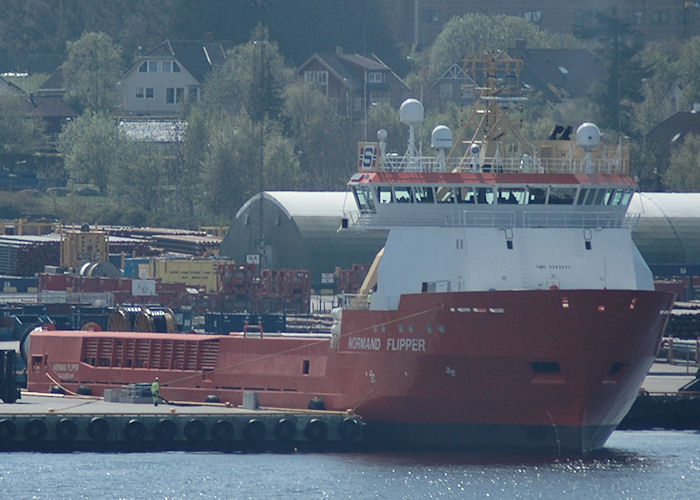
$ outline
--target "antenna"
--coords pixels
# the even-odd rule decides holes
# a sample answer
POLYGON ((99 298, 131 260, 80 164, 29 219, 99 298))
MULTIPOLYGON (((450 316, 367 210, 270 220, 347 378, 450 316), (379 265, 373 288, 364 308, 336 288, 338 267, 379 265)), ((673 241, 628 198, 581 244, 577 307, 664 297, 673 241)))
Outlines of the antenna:
POLYGON ((600 146, 601 142, 601 133, 599 128, 593 123, 586 122, 580 125, 577 129, 576 133, 577 145, 583 148, 586 153, 585 160, 585 168, 584 172, 587 174, 592 174, 594 169, 593 167, 592 150, 596 147, 600 146))
POLYGON ((383 164, 386 154, 386 141, 388 137, 388 133, 385 129, 381 129, 377 131, 377 138, 379 142, 379 157, 378 161, 381 170, 383 168, 383 164))
POLYGON ((409 135, 408 148, 406 154, 409 164, 413 164, 418 156, 418 153, 415 147, 415 127, 423 123, 424 115, 424 109, 422 104, 420 101, 411 98, 406 100, 401 104, 400 111, 400 121, 409 127, 409 135))
POLYGON ((451 131, 447 126, 439 125, 433 129, 431 136, 431 147, 437 149, 438 153, 438 171, 446 171, 446 163, 445 159, 446 151, 451 149, 453 145, 451 131))

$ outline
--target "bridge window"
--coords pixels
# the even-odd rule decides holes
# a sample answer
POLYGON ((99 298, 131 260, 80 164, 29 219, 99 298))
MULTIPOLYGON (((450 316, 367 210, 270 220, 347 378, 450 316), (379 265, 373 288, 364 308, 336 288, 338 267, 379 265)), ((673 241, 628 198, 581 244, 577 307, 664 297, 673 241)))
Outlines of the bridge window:
POLYGON ((353 190, 357 204, 361 211, 375 211, 374 201, 372 198, 372 190, 364 186, 358 186, 353 188, 353 190))
POLYGON ((581 188, 579 191, 577 200, 577 204, 579 205, 583 205, 586 196, 588 192, 588 188, 581 188))
POLYGON ((586 200, 586 205, 599 205, 603 204, 606 192, 606 189, 591 189, 588 194, 586 200))
POLYGON ((477 203, 482 204, 494 204, 494 193, 493 189, 489 187, 490 188, 475 188, 476 194, 477 203))
POLYGON ((458 203, 470 203, 489 204, 493 204, 495 199, 493 188, 489 187, 487 188, 481 187, 477 188, 467 187, 461 187, 457 189, 457 199, 458 203))
POLYGON ((545 204, 547 191, 546 188, 542 188, 530 187, 528 190, 527 204, 545 204))
POLYGON ((394 188, 395 201, 398 203, 408 203, 412 202, 412 195, 411 188, 406 186, 399 187, 394 188))
POLYGON ((608 199, 608 205, 612 205, 615 206, 620 205, 623 196, 624 190, 622 189, 615 189, 608 199))
POLYGON ((630 202, 633 195, 634 191, 633 189, 626 189, 623 194, 622 199, 620 204, 626 206, 628 206, 630 202))
POLYGON ((603 204, 606 205, 612 205, 613 195, 615 190, 611 188, 607 188, 609 189, 605 189, 604 201, 603 204))
POLYGON ((416 187, 414 189, 415 203, 434 203, 433 188, 431 187, 416 187))
POLYGON ((476 196, 474 192, 473 188, 467 187, 461 187, 457 189, 457 203, 476 203, 476 196))
POLYGON ((392 203, 393 199, 393 195, 391 187, 387 186, 380 186, 377 188, 378 192, 378 199, 380 204, 392 203))
POLYGON ((437 199, 437 203, 454 203, 455 199, 455 194, 453 188, 437 188, 436 197, 437 199))
POLYGON ((573 204, 576 193, 576 188, 570 188, 552 187, 550 190, 548 202, 551 205, 557 204, 568 205, 573 204))
POLYGON ((525 188, 519 188, 503 187, 498 189, 498 204, 523 204, 525 201, 525 188))

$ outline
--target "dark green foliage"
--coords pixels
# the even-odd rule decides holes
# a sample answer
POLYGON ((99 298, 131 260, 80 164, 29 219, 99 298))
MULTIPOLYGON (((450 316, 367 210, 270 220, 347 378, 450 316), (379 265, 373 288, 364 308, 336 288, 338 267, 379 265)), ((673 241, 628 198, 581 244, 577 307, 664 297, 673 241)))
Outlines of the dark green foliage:
MULTIPOLYGON (((113 1, 77 0, 0 0, 0 53, 6 50, 12 53, 35 54, 66 54, 65 42, 79 39, 84 32, 101 32, 107 34, 124 49, 124 64, 129 64, 139 48, 149 49, 167 38, 181 40, 200 40, 206 38, 228 41, 231 46, 246 43, 258 22, 269 27, 271 41, 277 42, 282 48, 283 56, 297 66, 314 52, 332 52, 336 46, 342 46, 348 52, 381 53, 383 60, 400 72, 406 70, 396 44, 390 37, 386 24, 388 14, 383 7, 385 2, 373 0, 346 0, 342 1, 318 0, 127 0, 113 1)), ((52 68, 40 68, 50 72, 52 68)))
POLYGON ((641 89, 642 80, 648 74, 636 56, 643 47, 641 40, 628 21, 621 17, 615 9, 608 11, 599 11, 594 14, 595 22, 592 26, 577 26, 574 31, 577 36, 583 39, 596 40, 598 47, 597 52, 606 69, 607 75, 594 91, 593 100, 599 106, 600 126, 628 134, 632 132, 632 106, 642 100, 641 89))

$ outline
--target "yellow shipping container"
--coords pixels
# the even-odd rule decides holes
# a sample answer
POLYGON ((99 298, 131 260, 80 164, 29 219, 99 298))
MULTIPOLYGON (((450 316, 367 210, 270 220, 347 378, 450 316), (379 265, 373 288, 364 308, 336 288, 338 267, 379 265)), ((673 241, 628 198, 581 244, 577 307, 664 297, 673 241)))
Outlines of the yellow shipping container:
POLYGON ((83 264, 87 262, 107 262, 109 255, 109 249, 108 236, 105 232, 99 231, 87 231, 67 230, 61 233, 60 258, 60 266, 70 268, 78 268, 83 264))
POLYGON ((173 259, 167 259, 163 260, 152 260, 149 264, 149 273, 151 278, 160 279, 164 283, 183 283, 191 286, 204 287, 209 292, 215 292, 217 289, 217 261, 211 260, 173 259))

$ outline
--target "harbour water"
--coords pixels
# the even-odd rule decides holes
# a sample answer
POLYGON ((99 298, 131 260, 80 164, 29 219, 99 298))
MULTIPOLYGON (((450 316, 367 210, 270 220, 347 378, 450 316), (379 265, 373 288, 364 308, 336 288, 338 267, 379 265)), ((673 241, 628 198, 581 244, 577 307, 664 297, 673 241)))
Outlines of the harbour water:
POLYGON ((700 432, 654 431, 616 431, 609 440, 605 449, 584 458, 438 454, 291 454, 191 453, 179 452, 157 453, 1 453, 0 490, 3 499, 73 499, 94 498, 117 499, 263 498, 321 499, 328 498, 487 498, 684 499, 696 498, 700 489, 700 432))

